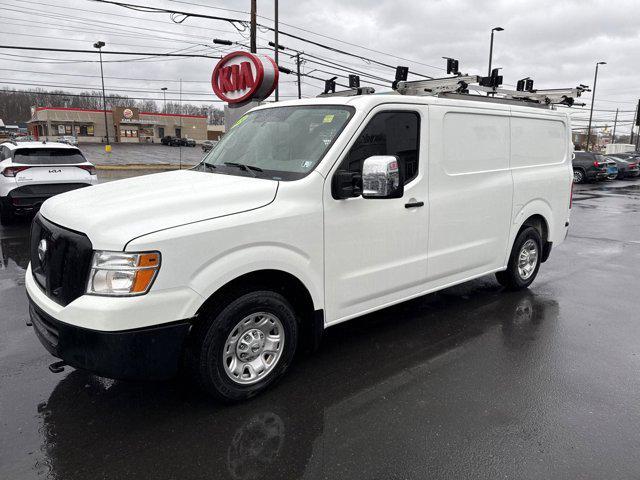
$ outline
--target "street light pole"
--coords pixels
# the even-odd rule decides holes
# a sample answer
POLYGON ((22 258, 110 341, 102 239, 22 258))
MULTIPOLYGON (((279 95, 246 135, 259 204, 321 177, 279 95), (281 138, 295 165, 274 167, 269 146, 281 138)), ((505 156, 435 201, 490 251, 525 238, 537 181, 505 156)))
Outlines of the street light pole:
POLYGON ((593 112, 597 81, 599 65, 605 65, 607 62, 601 61, 596 63, 593 88, 592 91, 592 95, 590 113, 588 126, 587 139, 586 150, 588 153, 590 145, 591 129, 593 112))
POLYGON ((493 51, 494 37, 494 33, 497 31, 501 31, 505 30, 501 27, 494 27, 491 31, 490 49, 489 56, 488 76, 491 76, 492 62, 493 51))
POLYGON ((164 104, 163 109, 163 113, 167 113, 166 106, 166 95, 167 87, 162 87, 161 89, 163 92, 163 98, 164 104))
POLYGON ((106 140, 105 151, 110 153, 111 149, 109 138, 108 125, 106 105, 106 98, 104 81, 103 68, 101 49, 103 47, 106 45, 104 41, 97 41, 93 46, 98 49, 99 53, 100 68, 101 76, 102 89, 103 103, 103 107, 105 127, 105 132, 106 140))

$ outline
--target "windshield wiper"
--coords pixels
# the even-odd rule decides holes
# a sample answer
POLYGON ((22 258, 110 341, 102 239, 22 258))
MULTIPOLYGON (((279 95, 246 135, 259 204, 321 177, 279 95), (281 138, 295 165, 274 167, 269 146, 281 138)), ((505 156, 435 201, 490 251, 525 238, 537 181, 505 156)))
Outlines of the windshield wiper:
POLYGON ((212 164, 209 164, 205 162, 203 162, 202 161, 201 166, 204 166, 206 168, 212 169, 212 170, 216 168, 216 166, 212 164))
POLYGON ((263 172, 263 170, 259 167, 233 162, 224 162, 225 165, 230 166, 234 166, 239 168, 244 171, 251 173, 255 178, 256 174, 252 172, 263 172))

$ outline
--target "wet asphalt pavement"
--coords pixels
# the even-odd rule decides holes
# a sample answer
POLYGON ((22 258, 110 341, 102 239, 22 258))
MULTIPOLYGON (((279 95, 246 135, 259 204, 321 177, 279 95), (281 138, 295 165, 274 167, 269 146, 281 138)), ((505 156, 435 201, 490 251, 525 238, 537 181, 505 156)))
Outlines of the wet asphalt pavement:
POLYGON ((181 164, 191 166, 199 163, 203 156, 203 152, 201 146, 191 147, 172 147, 159 144, 136 144, 116 143, 112 145, 112 151, 108 153, 105 152, 103 144, 80 144, 79 147, 87 159, 96 165, 131 165, 129 164, 147 165, 170 164, 176 166, 181 164))
POLYGON ((624 479, 640 477, 640 330, 638 269, 640 265, 640 181, 618 181, 576 188, 569 238, 553 253, 528 292, 507 293, 490 277, 449 289, 331 328, 319 353, 301 355, 287 376, 274 388, 250 402, 232 407, 217 405, 181 379, 166 383, 128 383, 111 381, 68 368, 62 374, 51 374, 46 367, 53 361, 28 327, 23 275, 28 262, 26 223, 0 229, 0 479, 113 479, 375 479, 482 478, 624 479))

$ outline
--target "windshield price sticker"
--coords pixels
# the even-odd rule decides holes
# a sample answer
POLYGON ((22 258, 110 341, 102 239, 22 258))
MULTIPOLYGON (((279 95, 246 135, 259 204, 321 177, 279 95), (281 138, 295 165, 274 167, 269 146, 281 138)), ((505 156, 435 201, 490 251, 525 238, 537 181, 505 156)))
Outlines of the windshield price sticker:
POLYGON ((334 115, 333 114, 329 114, 324 116, 323 123, 331 123, 333 121, 334 117, 334 115))
POLYGON ((239 125, 243 123, 248 117, 249 116, 245 115, 242 117, 237 121, 235 123, 231 128, 234 128, 239 125))

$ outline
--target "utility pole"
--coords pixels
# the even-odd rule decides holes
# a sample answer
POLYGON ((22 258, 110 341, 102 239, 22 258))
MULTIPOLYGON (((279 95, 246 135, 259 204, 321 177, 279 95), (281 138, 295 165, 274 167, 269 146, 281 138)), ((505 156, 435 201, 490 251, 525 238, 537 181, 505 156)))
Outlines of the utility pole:
POLYGON ((297 52, 296 55, 297 78, 298 98, 299 99, 301 99, 301 79, 300 64, 301 66, 300 52, 297 52))
POLYGON ((105 151, 110 153, 111 149, 109 140, 108 123, 107 116, 105 87, 104 82, 103 67, 101 51, 101 48, 107 45, 102 41, 97 41, 93 46, 98 49, 99 53, 100 68, 102 88, 103 104, 105 131, 106 140, 105 151))
MULTIPOLYGON (((629 143, 632 144, 635 142, 633 140, 634 136, 634 125, 639 125, 640 123, 638 120, 640 117, 639 118, 640 112, 640 101, 639 99, 635 114, 634 121, 632 121, 631 128, 630 138, 629 143)), ((639 135, 640 137, 640 133, 639 131, 639 135)))
POLYGON ((614 125, 612 135, 611 143, 615 143, 615 137, 617 124, 618 114, 618 108, 616 108, 615 118, 614 121, 614 125))
MULTIPOLYGON (((640 101, 639 99, 636 112, 635 125, 640 127, 640 101)), ((639 132, 636 139, 636 150, 637 152, 639 147, 640 141, 640 130, 639 132)), ((632 132, 633 130, 633 123, 632 125, 632 132)))
MULTIPOLYGON (((279 51, 278 36, 279 32, 278 9, 278 0, 274 0, 274 10, 275 8, 274 16, 274 31, 275 55, 275 61, 277 67, 279 64, 279 51)), ((276 83, 275 94, 275 101, 277 102, 279 99, 279 87, 276 83)))
POLYGON ((164 101, 163 109, 163 113, 167 113, 166 104, 166 95, 167 87, 162 87, 161 90, 163 93, 163 103, 164 101))
POLYGON ((595 97, 597 80, 598 72, 599 65, 604 65, 607 63, 603 61, 596 63, 593 88, 592 92, 592 96, 589 121, 588 127, 587 138, 586 150, 588 153, 590 144, 591 130, 593 111, 595 97))
POLYGON ((256 31, 257 27, 257 0, 251 0, 250 21, 250 53, 257 53, 256 31))

